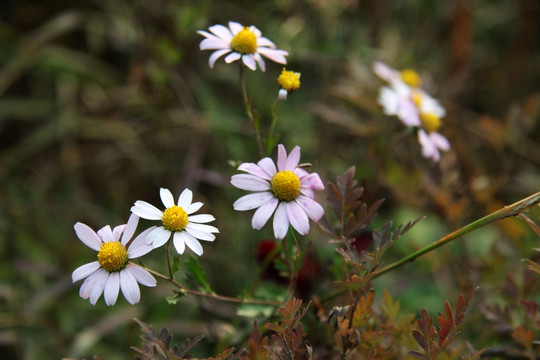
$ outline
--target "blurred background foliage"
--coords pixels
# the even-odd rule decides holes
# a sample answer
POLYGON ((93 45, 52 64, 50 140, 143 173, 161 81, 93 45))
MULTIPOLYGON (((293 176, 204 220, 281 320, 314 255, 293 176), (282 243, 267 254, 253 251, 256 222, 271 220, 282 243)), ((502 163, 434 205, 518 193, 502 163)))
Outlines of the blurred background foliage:
MULTIPOLYGON (((208 67, 209 52, 199 52, 200 30, 232 20, 255 25, 280 48, 290 52, 288 69, 301 72, 302 88, 281 105, 276 131, 288 149, 300 145, 303 159, 328 182, 354 164, 357 179, 365 188, 364 200, 370 203, 385 197, 374 228, 392 219, 395 225, 427 216, 388 252, 390 262, 477 218, 540 190, 540 5, 536 0, 414 1, 369 0, 177 1, 168 0, 8 1, 0 3, 0 225, 0 352, 4 359, 88 358, 95 354, 107 359, 126 359, 140 332, 133 316, 157 327, 168 326, 177 341, 203 333, 207 336, 194 352, 206 357, 232 345, 242 347, 253 318, 236 315, 237 306, 191 296, 172 306, 162 299, 172 293, 169 285, 161 281, 156 289, 142 288, 142 302, 132 307, 123 299, 108 310, 101 299, 95 307, 77 297, 80 284, 71 285, 71 271, 96 256, 75 237, 72 225, 79 220, 94 228, 125 223, 134 200, 158 203, 159 187, 169 187, 177 196, 185 186, 195 191, 196 200, 205 202, 204 212, 214 214, 221 233, 214 244, 208 244, 200 261, 215 292, 235 297, 257 279, 257 246, 262 239, 273 237, 268 225, 259 233, 250 228, 251 214, 232 212, 232 202, 242 194, 228 184, 238 162, 257 161, 256 145, 243 109, 237 67, 218 62, 213 70, 208 67), (370 70, 373 60, 384 61, 397 69, 412 68, 419 72, 429 93, 440 99, 448 112, 441 130, 453 146, 436 166, 421 157, 417 139, 394 118, 384 117, 376 100, 381 83, 370 70)), ((480 330, 490 322, 477 304, 513 300, 500 294, 512 275, 520 285, 529 275, 520 259, 533 257, 538 238, 521 220, 507 219, 472 234, 374 282, 375 289, 387 288, 408 313, 418 314, 421 306, 439 312, 444 298, 456 299, 457 294, 481 286, 473 301, 469 339, 477 348, 493 344, 480 330)), ((330 291, 342 268, 327 237, 314 225, 304 244, 314 244, 317 270, 316 294, 330 291)), ((282 66, 267 61, 267 72, 248 72, 248 90, 267 127, 282 66)), ((164 251, 155 251, 143 261, 162 271, 164 251)))

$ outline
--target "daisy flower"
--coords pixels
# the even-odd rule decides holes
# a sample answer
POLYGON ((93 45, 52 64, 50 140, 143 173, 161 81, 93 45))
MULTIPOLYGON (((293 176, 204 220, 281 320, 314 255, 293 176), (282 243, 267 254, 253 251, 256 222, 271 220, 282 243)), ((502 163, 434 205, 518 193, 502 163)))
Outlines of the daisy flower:
POLYGON ((288 156, 284 147, 281 143, 278 148, 277 170, 273 161, 268 157, 264 158, 257 163, 243 163, 237 169, 248 173, 233 175, 231 179, 232 185, 240 189, 254 192, 238 199, 233 205, 235 210, 242 211, 256 209, 252 219, 252 227, 259 231, 266 223, 274 213, 273 228, 276 239, 283 239, 288 231, 289 224, 301 234, 305 235, 309 232, 310 226, 308 218, 316 222, 323 216, 324 210, 314 199, 314 190, 324 190, 324 185, 317 173, 309 173, 302 168, 298 166, 300 158, 300 147, 296 146, 288 156))
POLYGON ((301 74, 299 72, 287 71, 284 67, 281 73, 278 78, 277 81, 281 88, 278 94, 279 100, 286 100, 288 93, 292 93, 300 88, 300 78, 301 74))
POLYGON ((422 147, 422 155, 426 158, 430 158, 434 162, 440 161, 440 154, 439 150, 446 151, 450 150, 450 145, 448 141, 444 136, 437 132, 442 123, 441 118, 445 116, 446 112, 439 102, 420 88, 421 80, 418 74, 412 70, 408 69, 400 72, 381 62, 377 62, 373 64, 373 70, 378 76, 387 81, 391 85, 382 87, 379 95, 378 102, 382 105, 384 114, 397 116, 407 127, 418 127, 418 140, 422 147))
POLYGON ((186 244, 194 253, 200 256, 204 252, 199 240, 210 241, 214 241, 216 236, 212 233, 219 233, 218 228, 204 224, 216 220, 212 215, 206 214, 192 215, 204 205, 200 202, 192 203, 193 194, 189 189, 185 189, 179 197, 176 205, 172 194, 168 189, 160 188, 160 197, 165 209, 163 212, 154 206, 144 201, 136 201, 131 211, 142 218, 150 220, 161 220, 163 226, 152 226, 147 238, 146 242, 156 248, 165 244, 172 236, 175 249, 180 254, 184 253, 186 244))
POLYGON ((206 38, 200 42, 200 50, 217 50, 209 57, 209 65, 212 69, 216 60, 222 56, 228 54, 225 58, 225 63, 230 63, 235 61, 241 59, 245 66, 255 71, 257 63, 263 72, 265 69, 265 63, 261 55, 275 62, 282 64, 286 64, 287 51, 277 49, 274 43, 268 39, 262 36, 261 31, 254 26, 247 27, 235 22, 230 21, 228 28, 222 25, 214 25, 208 28, 210 32, 202 31, 197 32, 206 38))
POLYGON ((129 259, 137 258, 146 254, 152 250, 152 246, 145 243, 145 239, 149 232, 148 230, 142 233, 132 240, 131 239, 135 232, 139 220, 138 216, 131 214, 127 224, 118 226, 113 229, 109 226, 104 227, 96 232, 86 225, 79 222, 75 224, 74 229, 79 239, 90 248, 98 252, 97 256, 98 260, 79 267, 72 274, 72 281, 75 282, 86 278, 81 287, 79 294, 84 299, 90 298, 90 303, 94 306, 103 292, 106 304, 110 306, 115 305, 120 289, 128 302, 132 304, 138 303, 140 299, 140 291, 138 283, 150 287, 156 286, 156 280, 149 272, 135 264, 131 263, 129 259))

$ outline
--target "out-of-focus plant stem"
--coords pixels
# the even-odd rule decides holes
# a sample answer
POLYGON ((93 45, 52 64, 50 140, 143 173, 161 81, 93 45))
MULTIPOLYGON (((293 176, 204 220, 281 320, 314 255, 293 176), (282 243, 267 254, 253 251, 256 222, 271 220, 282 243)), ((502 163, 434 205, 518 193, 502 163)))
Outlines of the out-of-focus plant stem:
POLYGON ((251 104, 251 101, 248 96, 246 88, 244 75, 245 67, 242 62, 243 61, 239 61, 239 75, 242 95, 246 110, 246 113, 252 125, 257 143, 259 151, 261 158, 265 153, 264 148, 261 139, 259 129, 260 125, 256 120, 254 116, 251 104))
POLYGON ((483 226, 506 217, 517 216, 535 206, 540 204, 540 191, 511 205, 505 207, 471 223, 449 234, 429 245, 403 258, 376 271, 373 275, 374 278, 400 267, 433 250, 483 226))

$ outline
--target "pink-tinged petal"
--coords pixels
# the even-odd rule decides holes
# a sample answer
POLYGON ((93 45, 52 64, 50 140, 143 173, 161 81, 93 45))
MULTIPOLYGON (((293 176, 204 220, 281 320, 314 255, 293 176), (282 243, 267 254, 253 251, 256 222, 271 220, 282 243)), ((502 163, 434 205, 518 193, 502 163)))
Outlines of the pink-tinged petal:
POLYGON ((120 272, 120 288, 123 294, 127 301, 131 304, 137 304, 140 300, 140 290, 136 280, 132 273, 126 269, 125 269, 120 272))
POLYGON ((185 249, 184 232, 175 232, 173 236, 173 244, 176 250, 180 255, 184 253, 185 249))
POLYGON ((72 274, 72 282, 74 283, 91 275, 97 271, 100 267, 99 261, 95 261, 81 266, 74 270, 72 274))
POLYGON ((286 56, 288 56, 288 52, 283 50, 279 50, 262 47, 261 47, 257 49, 258 53, 275 62, 281 64, 287 64, 287 61, 286 56))
POLYGON ((302 179, 302 178, 309 175, 309 173, 307 171, 300 167, 296 167, 293 172, 294 174, 298 176, 301 181, 302 179))
POLYGON ((297 230, 300 235, 306 235, 309 231, 310 227, 308 218, 306 214, 300 206, 295 202, 287 202, 287 214, 289 221, 293 228, 297 230))
POLYGON ((312 199, 308 197, 304 196, 298 196, 295 201, 304 211, 309 218, 317 223, 324 214, 324 210, 321 205, 312 199))
POLYGON ((128 264, 126 268, 135 278, 137 282, 143 285, 148 287, 152 287, 156 286, 157 282, 156 280, 149 272, 142 268, 134 264, 128 264))
POLYGON ((444 151, 446 151, 450 150, 450 144, 448 140, 442 135, 440 133, 434 132, 430 134, 430 137, 433 143, 440 149, 444 151))
POLYGON ((214 241, 216 236, 209 232, 203 231, 202 232, 199 228, 192 226, 195 224, 188 224, 185 229, 186 232, 197 239, 209 241, 214 241))
POLYGON ((153 248, 157 248, 165 244, 169 239, 171 235, 171 232, 163 227, 157 227, 151 231, 147 236, 146 239, 146 243, 148 244, 152 244, 153 248))
POLYGON ((101 239, 104 243, 114 241, 114 240, 111 227, 108 225, 105 226, 97 231, 97 234, 101 239))
POLYGON ((130 244, 128 249, 129 259, 137 258, 144 255, 153 250, 153 246, 151 243, 147 243, 147 236, 156 228, 155 226, 147 229, 139 234, 130 244))
POLYGON ((193 223, 190 222, 186 228, 189 227, 190 229, 194 229, 200 231, 210 233, 219 233, 219 230, 215 227, 210 225, 193 223))
POLYGON ((231 63, 241 58, 241 54, 237 52, 233 52, 231 53, 225 57, 224 61, 227 63, 231 63))
POLYGON ((398 104, 397 115, 403 123, 407 126, 420 126, 421 124, 420 118, 418 113, 418 109, 414 103, 410 99, 406 98, 399 98, 398 104))
POLYGON ((257 230, 259 230, 265 225, 268 220, 272 215, 278 205, 279 201, 277 198, 273 198, 263 205, 258 208, 254 214, 252 220, 252 227, 257 230))
POLYGON ((241 211, 251 210, 257 208, 258 208, 274 198, 271 192, 259 192, 257 193, 249 194, 242 197, 235 201, 233 205, 234 210, 241 211))
POLYGON ((214 216, 213 216, 209 214, 201 214, 197 215, 193 215, 188 217, 189 222, 200 223, 207 223, 215 220, 214 216))
POLYGON ((193 196, 193 195, 192 191, 186 188, 183 191, 179 197, 178 202, 178 206, 183 208, 181 209, 188 209, 192 202, 193 196))
POLYGON ((272 178, 273 177, 268 174, 256 164, 252 163, 242 163, 238 168, 238 170, 247 172, 247 173, 263 178, 267 180, 271 180, 272 178))
POLYGON ((213 68, 216 61, 222 56, 232 51, 229 49, 224 49, 222 50, 218 50, 212 53, 210 57, 209 58, 209 67, 212 68, 213 68))
POLYGON ((221 39, 217 38, 213 37, 215 38, 207 38, 201 41, 200 46, 199 44, 200 50, 219 50, 226 49, 230 50, 230 43, 221 39))
POLYGON ((243 29, 243 27, 240 23, 231 21, 228 23, 229 27, 229 28, 233 35, 235 35, 243 29))
POLYGON ((94 305, 102 294, 108 280, 109 274, 106 270, 100 269, 92 276, 86 279, 88 280, 93 278, 94 282, 92 288, 89 298, 92 305, 94 305))
POLYGON ((421 145, 422 149, 422 153, 423 157, 428 158, 432 158, 433 162, 437 162, 440 158, 440 156, 439 152, 427 134, 422 128, 418 132, 418 139, 421 145))
POLYGON ((315 195, 313 190, 309 188, 301 188, 301 194, 302 194, 309 198, 314 199, 314 195, 315 195))
POLYGON ((265 191, 270 189, 270 182, 259 177, 253 175, 247 174, 238 174, 231 177, 231 184, 236 187, 243 190, 252 191, 265 191))
POLYGON ((166 209, 174 206, 175 204, 173 196, 170 190, 165 188, 160 188, 160 197, 162 202, 166 209))
POLYGON ((74 225, 74 229, 78 238, 87 246, 95 251, 99 251, 103 242, 94 231, 88 225, 79 222, 74 225))
POLYGON ((287 153, 285 148, 282 144, 278 144, 278 152, 277 167, 279 171, 281 171, 286 170, 285 166, 287 161, 287 153))
POLYGON ((250 69, 254 71, 256 70, 256 63, 254 58, 253 55, 247 54, 249 55, 242 55, 242 60, 245 65, 250 69))
POLYGON ((79 294, 83 299, 87 299, 90 297, 93 306, 103 291, 108 275, 108 272, 101 268, 93 274, 88 277, 83 283, 80 289, 79 294), (93 292, 97 292, 94 294, 94 298, 91 297, 93 292))
POLYGON ((257 39, 261 37, 262 33, 261 32, 256 26, 252 25, 249 28, 250 31, 255 35, 257 39))
POLYGON ((389 82, 393 82, 399 80, 400 80, 400 75, 398 71, 381 62, 377 62, 373 63, 372 68, 375 74, 380 77, 380 78, 389 82))
POLYGON ((131 211, 135 214, 144 219, 151 220, 161 220, 163 214, 161 210, 150 204, 144 201, 139 200, 131 207, 131 211))
POLYGON ((289 219, 287 213, 287 202, 281 202, 277 208, 274 215, 273 226, 275 238, 279 240, 285 237, 289 227, 289 219))
POLYGON ((257 43, 258 47, 266 47, 270 48, 275 49, 275 44, 270 40, 265 37, 260 37, 257 39, 257 43))
POLYGON ((109 276, 105 285, 104 292, 104 298, 105 302, 109 307, 115 304, 118 297, 120 284, 120 276, 118 272, 110 272, 109 276))
POLYGON ((199 256, 203 254, 203 250, 202 246, 199 241, 188 233, 187 232, 183 232, 183 238, 185 243, 195 254, 199 255, 199 256))
POLYGON ((198 30, 197 33, 207 38, 218 38, 215 35, 211 34, 206 31, 202 30, 198 30))
POLYGON ((320 177, 317 173, 311 173, 301 179, 301 187, 304 187, 309 188, 315 190, 324 190, 324 185, 320 177))
POLYGON ((199 210, 203 205, 203 203, 201 202, 194 202, 196 203, 192 203, 187 209, 184 209, 188 215, 189 215, 199 210))
POLYGON ((300 158, 300 147, 296 145, 290 153, 285 164, 285 169, 283 170, 293 171, 298 166, 300 158))
POLYGON ((211 32, 216 35, 216 36, 229 42, 230 42, 231 39, 232 41, 233 35, 229 29, 222 25, 219 24, 209 27, 210 32, 211 32))
POLYGON ((120 238, 123 232, 124 232, 127 225, 128 224, 122 224, 124 225, 119 225, 113 228, 112 233, 112 239, 117 242, 120 241, 120 238))
POLYGON ((272 178, 277 172, 276 167, 272 159, 268 157, 264 157, 266 158, 261 159, 257 164, 264 172, 272 178))
POLYGON ((122 245, 126 245, 128 241, 132 238, 136 230, 139 221, 139 217, 135 214, 132 213, 129 218, 122 236, 122 242, 121 240, 122 245))

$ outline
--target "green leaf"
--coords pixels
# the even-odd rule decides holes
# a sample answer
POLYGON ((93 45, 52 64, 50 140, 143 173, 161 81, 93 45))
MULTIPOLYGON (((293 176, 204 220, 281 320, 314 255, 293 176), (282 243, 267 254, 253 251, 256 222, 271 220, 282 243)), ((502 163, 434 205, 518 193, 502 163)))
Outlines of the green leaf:
POLYGON ((186 274, 190 279, 194 280, 199 283, 199 284, 203 290, 209 293, 213 293, 212 289, 207 281, 207 277, 200 264, 197 258, 191 256, 186 263, 186 274))
POLYGON ((171 305, 176 305, 180 300, 182 298, 187 295, 185 293, 185 292, 178 291, 174 291, 174 295, 169 296, 165 297, 166 302, 171 305))

